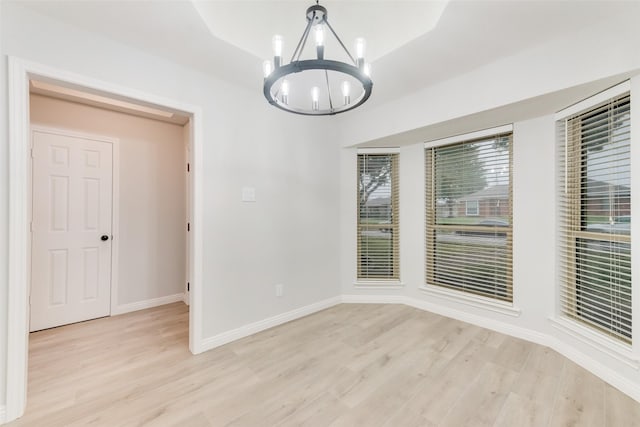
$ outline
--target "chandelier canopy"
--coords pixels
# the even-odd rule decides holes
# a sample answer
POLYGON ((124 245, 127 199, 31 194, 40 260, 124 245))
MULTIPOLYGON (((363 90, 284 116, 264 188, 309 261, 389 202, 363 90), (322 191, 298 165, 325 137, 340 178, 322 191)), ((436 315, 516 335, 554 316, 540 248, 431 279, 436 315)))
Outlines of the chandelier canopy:
POLYGON ((288 64, 282 62, 283 38, 277 34, 273 38, 274 61, 264 61, 264 95, 270 104, 289 112, 306 115, 333 115, 351 110, 361 105, 370 97, 373 85, 370 75, 370 65, 364 60, 365 40, 357 37, 355 44, 356 58, 354 58, 329 23, 326 8, 319 5, 317 0, 315 5, 308 8, 306 12, 307 25, 288 64), (335 59, 325 59, 326 31, 332 34, 340 47, 335 54, 341 54, 348 63, 335 59), (315 44, 315 59, 301 59, 310 32, 314 32, 315 44))

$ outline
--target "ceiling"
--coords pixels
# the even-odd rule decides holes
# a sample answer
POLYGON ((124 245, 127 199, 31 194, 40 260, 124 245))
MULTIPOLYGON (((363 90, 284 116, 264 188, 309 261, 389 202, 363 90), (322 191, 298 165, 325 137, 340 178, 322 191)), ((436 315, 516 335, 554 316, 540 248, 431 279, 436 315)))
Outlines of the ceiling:
MULTIPOLYGON (((320 5, 326 7, 328 21, 353 55, 354 40, 359 37, 365 38, 368 47, 366 56, 369 61, 374 61, 401 47, 410 41, 429 32, 435 27, 447 4, 447 0, 417 1, 373 1, 323 0, 320 5), (402 31, 398 30, 397 23, 402 23, 402 31)), ((307 24, 306 9, 315 2, 308 0, 270 1, 209 1, 193 0, 194 5, 213 36, 225 41, 259 58, 268 59, 272 58, 271 40, 273 35, 278 34, 284 37, 285 43, 284 51, 291 55, 307 24)), ((339 49, 338 44, 325 48, 327 56, 339 49)), ((334 38, 326 37, 328 44, 334 38)))
MULTIPOLYGON (((373 61, 374 92, 368 104, 374 106, 472 70, 486 64, 557 37, 595 25, 602 20, 616 18, 635 2, 597 1, 539 1, 535 0, 431 2, 427 1, 341 0, 326 2, 331 23, 348 46, 352 48, 350 40, 357 34, 368 38, 368 55, 373 61)), ((314 2, 305 0, 281 1, 214 1, 202 3, 187 1, 84 1, 51 0, 20 2, 23 6, 62 21, 170 60, 190 66, 219 78, 242 86, 262 97, 262 61, 271 54, 271 34, 281 31, 286 37, 285 52, 291 52, 305 25, 304 12, 314 2)))

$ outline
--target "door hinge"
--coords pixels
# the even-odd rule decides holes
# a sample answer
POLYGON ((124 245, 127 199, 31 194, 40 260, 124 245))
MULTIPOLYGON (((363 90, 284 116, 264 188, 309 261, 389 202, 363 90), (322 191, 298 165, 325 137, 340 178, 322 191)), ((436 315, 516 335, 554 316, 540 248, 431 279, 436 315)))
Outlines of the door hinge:
POLYGON ((187 286, 187 291, 190 291, 190 284, 188 281, 187 286))
POLYGON ((33 223, 31 220, 30 225, 30 232, 33 232, 33 223))
POLYGON ((30 150, 30 154, 31 158, 34 158, 34 151, 32 147, 30 150))
POLYGON ((187 231, 190 232, 190 223, 187 223, 187 231))
POLYGON ((187 163, 187 172, 190 172, 190 163, 187 163))

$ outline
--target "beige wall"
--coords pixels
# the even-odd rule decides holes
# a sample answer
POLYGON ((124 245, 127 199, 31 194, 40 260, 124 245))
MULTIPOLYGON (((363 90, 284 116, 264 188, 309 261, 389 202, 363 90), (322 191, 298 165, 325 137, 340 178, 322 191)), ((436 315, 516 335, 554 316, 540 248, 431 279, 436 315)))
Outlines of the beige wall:
POLYGON ((162 122, 37 95, 31 95, 31 124, 47 126, 119 139, 120 157, 118 170, 120 185, 118 213, 120 232, 115 238, 119 239, 118 305, 128 304, 180 293, 184 290, 185 271, 186 199, 185 158, 184 131, 182 126, 162 122))

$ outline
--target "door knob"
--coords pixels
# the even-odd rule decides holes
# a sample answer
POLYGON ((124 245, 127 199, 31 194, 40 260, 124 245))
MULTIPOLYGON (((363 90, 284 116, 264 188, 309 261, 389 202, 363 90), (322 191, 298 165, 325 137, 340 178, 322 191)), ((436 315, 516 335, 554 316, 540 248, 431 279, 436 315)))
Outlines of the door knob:
POLYGON ((107 235, 102 235, 100 239, 103 241, 107 241, 109 238, 109 236, 107 235))

